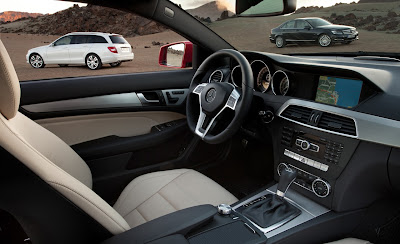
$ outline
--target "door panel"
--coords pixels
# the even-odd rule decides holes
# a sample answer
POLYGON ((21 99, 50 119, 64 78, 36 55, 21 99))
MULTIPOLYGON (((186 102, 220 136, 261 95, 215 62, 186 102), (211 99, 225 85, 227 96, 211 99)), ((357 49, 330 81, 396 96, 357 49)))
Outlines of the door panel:
POLYGON ((126 185, 137 176, 154 171, 178 168, 189 168, 212 162, 225 155, 228 148, 224 144, 211 146, 202 142, 190 132, 185 117, 186 94, 195 70, 173 70, 161 72, 70 78, 24 82, 21 83, 22 94, 20 111, 57 135, 73 148, 86 162, 92 171, 93 181, 93 189, 103 198, 111 204, 116 199, 126 185), (132 93, 136 97, 132 101, 132 93))
POLYGON ((66 117, 36 120, 36 122, 56 135, 69 145, 73 145, 85 142, 110 136, 127 137, 132 137, 147 134, 151 132, 151 127, 168 122, 185 118, 185 116, 179 113, 164 111, 146 111, 148 112, 125 113, 107 114, 72 116, 66 117))

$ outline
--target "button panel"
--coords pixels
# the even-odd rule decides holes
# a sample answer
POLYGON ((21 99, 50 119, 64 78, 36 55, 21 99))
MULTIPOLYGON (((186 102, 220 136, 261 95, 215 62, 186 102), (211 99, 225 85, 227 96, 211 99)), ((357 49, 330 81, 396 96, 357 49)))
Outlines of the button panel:
POLYGON ((326 162, 334 164, 338 164, 342 153, 344 148, 343 144, 336 142, 328 140, 326 140, 326 148, 324 156, 326 162))
POLYGON ((284 154, 286 156, 302 163, 320 170, 326 172, 329 170, 329 166, 325 164, 319 162, 308 158, 293 152, 289 150, 285 149, 284 154))

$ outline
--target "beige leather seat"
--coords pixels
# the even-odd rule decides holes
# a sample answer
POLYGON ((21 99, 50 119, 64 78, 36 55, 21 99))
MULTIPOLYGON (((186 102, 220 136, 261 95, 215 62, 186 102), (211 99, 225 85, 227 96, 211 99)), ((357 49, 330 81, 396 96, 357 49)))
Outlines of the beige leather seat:
POLYGON ((368 241, 366 241, 358 239, 352 238, 346 238, 344 239, 328 243, 325 244, 373 244, 368 241))
POLYGON ((113 234, 118 234, 145 222, 180 209, 202 204, 211 204, 216 205, 222 203, 230 204, 238 200, 234 196, 212 180, 194 170, 182 169, 151 173, 134 179, 124 190, 113 208, 95 193, 92 189, 92 178, 90 170, 84 161, 63 141, 19 112, 20 92, 19 81, 10 58, 3 44, 0 39, 0 146, 6 150, 52 187, 80 208, 113 234))

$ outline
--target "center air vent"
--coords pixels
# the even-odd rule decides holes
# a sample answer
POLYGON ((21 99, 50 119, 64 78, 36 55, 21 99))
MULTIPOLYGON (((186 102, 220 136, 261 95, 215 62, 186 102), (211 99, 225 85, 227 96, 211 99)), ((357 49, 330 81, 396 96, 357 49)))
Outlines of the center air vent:
POLYGON ((294 105, 290 105, 282 112, 281 116, 286 118, 289 119, 293 120, 306 124, 308 123, 308 120, 312 111, 312 109, 304 107, 294 105))
POLYGON ((221 82, 223 78, 223 72, 220 70, 216 70, 210 75, 209 82, 209 83, 216 82, 221 82))
POLYGON ((349 135, 356 136, 356 126, 354 120, 350 118, 345 117, 324 112, 318 124, 318 128, 319 127, 326 130, 334 131, 340 133, 349 135))
POLYGON ((305 107, 294 105, 289 105, 280 115, 281 117, 304 124, 305 125, 319 128, 325 130, 352 136, 357 136, 356 127, 355 121, 351 118, 345 117, 338 115, 320 111, 305 107))

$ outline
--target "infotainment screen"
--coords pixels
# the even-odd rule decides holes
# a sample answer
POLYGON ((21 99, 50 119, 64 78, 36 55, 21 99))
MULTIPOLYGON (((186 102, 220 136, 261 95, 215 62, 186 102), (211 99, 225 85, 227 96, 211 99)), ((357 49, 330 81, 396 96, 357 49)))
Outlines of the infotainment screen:
POLYGON ((317 90, 316 95, 315 101, 318 102, 349 108, 353 108, 354 106, 358 105, 363 84, 363 82, 359 80, 333 77, 325 76, 320 76, 317 90))

